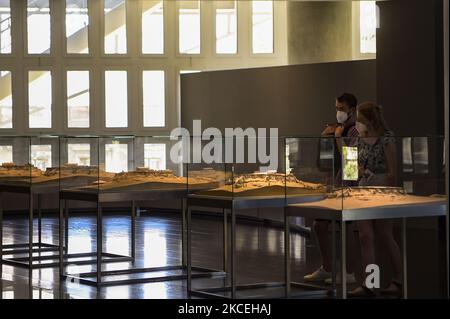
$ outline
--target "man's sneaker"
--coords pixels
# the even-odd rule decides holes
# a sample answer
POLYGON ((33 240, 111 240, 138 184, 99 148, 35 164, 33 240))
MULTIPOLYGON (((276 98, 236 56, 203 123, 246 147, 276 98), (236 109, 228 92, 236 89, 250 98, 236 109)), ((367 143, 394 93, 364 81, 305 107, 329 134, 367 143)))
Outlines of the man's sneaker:
POLYGON ((311 274, 305 275, 304 277, 304 281, 307 282, 314 282, 323 281, 327 279, 331 278, 331 273, 324 270, 323 266, 321 266, 321 267, 311 274))
MULTIPOLYGON (((347 274, 347 284, 354 284, 356 283, 356 279, 354 274, 353 273, 351 274, 347 274)), ((341 284, 341 274, 337 274, 336 277, 336 284, 341 284)), ((325 279, 325 283, 329 285, 333 284, 332 283, 332 279, 330 275, 330 278, 325 279)))

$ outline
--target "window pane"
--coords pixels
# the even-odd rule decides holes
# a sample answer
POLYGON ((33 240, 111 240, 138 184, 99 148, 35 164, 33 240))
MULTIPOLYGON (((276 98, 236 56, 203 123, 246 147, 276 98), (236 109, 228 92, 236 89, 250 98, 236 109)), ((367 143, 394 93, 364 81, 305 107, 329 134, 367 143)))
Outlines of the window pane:
POLYGON ((51 71, 29 71, 28 82, 29 80, 28 97, 29 121, 29 128, 51 128, 51 122, 52 112, 51 108, 52 102, 52 86, 51 71))
POLYGON ((12 97, 11 76, 11 72, 0 71, 0 128, 13 128, 12 117, 12 97))
POLYGON ((7 163, 12 163, 13 161, 13 147, 10 145, 0 145, 0 164, 7 163))
POLYGON ((376 53, 376 36, 377 14, 376 1, 361 1, 360 4, 360 53, 376 53))
POLYGON ((82 143, 84 144, 68 144, 68 163, 71 164, 75 164, 85 166, 89 166, 90 164, 90 144, 86 143, 82 143))
POLYGON ((200 24, 201 26, 200 17, 200 1, 180 1, 179 16, 179 49, 180 53, 185 54, 199 54, 200 52, 201 35, 200 24))
POLYGON ((406 172, 413 172, 413 165, 412 144, 412 138, 410 137, 405 137, 407 138, 403 138, 402 143, 403 167, 403 171, 406 172))
POLYGON ((127 84, 127 71, 105 71, 105 103, 106 123, 106 127, 128 127, 127 84))
POLYGON ((253 30, 252 34, 253 48, 253 53, 273 53, 273 1, 252 1, 252 20, 253 30))
POLYGON ((142 52, 145 54, 164 54, 164 24, 163 5, 163 1, 145 0, 142 3, 142 52))
POLYGON ((89 71, 67 71, 67 104, 68 128, 88 128, 89 126, 90 91, 89 71))
POLYGON ((66 0, 66 29, 67 49, 67 53, 77 54, 78 53, 86 54, 89 53, 88 46, 88 27, 89 23, 88 4, 88 0, 66 0))
POLYGON ((237 5, 236 1, 217 1, 216 4, 217 5, 216 12, 216 52, 220 54, 237 54, 237 5))
POLYGON ((164 144, 144 144, 144 151, 145 167, 155 170, 165 170, 166 168, 166 145, 164 144))
POLYGON ((28 50, 28 54, 50 54, 51 32, 51 20, 50 13, 49 0, 42 0, 38 1, 32 0, 28 0, 27 13, 28 14, 27 21, 27 28, 28 50))
POLYGON ((105 54, 127 54, 127 47, 126 20, 126 0, 104 0, 104 46, 105 54))
POLYGON ((165 126, 165 82, 164 71, 143 71, 143 93, 144 115, 144 127, 161 127, 165 126))
POLYGON ((105 168, 106 172, 118 173, 121 172, 128 172, 128 144, 105 144, 105 168))
POLYGON ((414 169, 415 173, 420 174, 427 174, 429 171, 428 166, 429 162, 428 151, 429 148, 428 143, 428 138, 426 137, 414 137, 413 140, 413 157, 414 169))
POLYGON ((0 0, 0 54, 11 54, 11 19, 10 0, 0 0))
POLYGON ((31 148, 31 164, 41 170, 44 171, 48 168, 52 166, 52 156, 51 145, 32 145, 31 148))

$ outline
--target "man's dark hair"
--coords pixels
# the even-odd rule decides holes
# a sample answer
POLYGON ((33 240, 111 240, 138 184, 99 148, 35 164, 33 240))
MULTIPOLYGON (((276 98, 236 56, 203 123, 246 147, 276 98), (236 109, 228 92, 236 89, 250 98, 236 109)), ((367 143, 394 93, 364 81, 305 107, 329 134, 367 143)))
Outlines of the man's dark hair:
POLYGON ((342 95, 336 98, 336 100, 340 103, 345 103, 351 108, 356 108, 357 104, 357 99, 353 94, 349 93, 343 93, 342 95))

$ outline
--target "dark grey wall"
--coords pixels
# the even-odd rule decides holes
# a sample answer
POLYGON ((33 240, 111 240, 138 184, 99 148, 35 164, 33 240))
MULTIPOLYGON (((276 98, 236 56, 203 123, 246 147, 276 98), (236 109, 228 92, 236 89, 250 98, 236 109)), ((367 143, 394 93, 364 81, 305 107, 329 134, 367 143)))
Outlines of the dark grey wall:
POLYGON ((207 72, 181 75, 181 125, 192 131, 192 120, 201 118, 203 127, 216 127, 222 130, 227 127, 279 128, 279 135, 319 135, 325 124, 335 120, 335 97, 343 92, 353 92, 361 100, 376 100, 376 66, 375 60, 326 63, 302 65, 207 72))
POLYGON ((417 135, 444 134, 443 72, 442 27, 442 0, 395 0, 397 1, 378 2, 380 9, 380 27, 377 32, 377 77, 378 101, 384 108, 387 121, 397 135, 417 135))
POLYGON ((288 44, 289 64, 311 63, 341 61, 348 61, 353 59, 352 54, 352 1, 325 1, 321 2, 305 1, 289 1, 287 4, 288 44))

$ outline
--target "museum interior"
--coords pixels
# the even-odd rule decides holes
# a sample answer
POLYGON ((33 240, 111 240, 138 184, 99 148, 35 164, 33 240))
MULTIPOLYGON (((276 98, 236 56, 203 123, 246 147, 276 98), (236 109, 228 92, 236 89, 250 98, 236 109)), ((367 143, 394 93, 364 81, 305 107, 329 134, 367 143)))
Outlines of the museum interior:
POLYGON ((250 299, 269 298, 324 299, 369 298, 382 299, 448 299, 448 269, 448 96, 448 0, 331 1, 263 0, 0 0, 0 299, 164 299, 210 298, 250 299))

